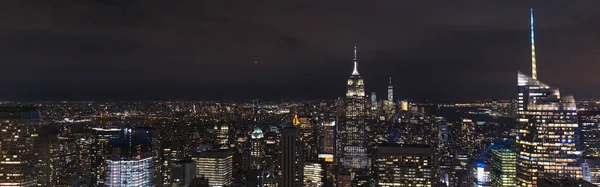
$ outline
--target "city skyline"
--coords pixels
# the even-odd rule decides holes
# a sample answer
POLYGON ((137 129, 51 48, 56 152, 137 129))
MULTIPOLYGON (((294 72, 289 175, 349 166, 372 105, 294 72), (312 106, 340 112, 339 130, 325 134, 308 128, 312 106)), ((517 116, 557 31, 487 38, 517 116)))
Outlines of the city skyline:
POLYGON ((528 48, 528 10, 533 7, 536 11, 536 31, 539 78, 580 99, 594 98, 600 92, 598 83, 593 82, 594 74, 598 35, 594 34, 598 29, 591 19, 599 14, 595 9, 600 2, 586 1, 564 5, 559 1, 478 2, 474 1, 436 2, 432 5, 412 2, 366 2, 356 1, 300 2, 273 2, 187 1, 166 5, 150 1, 94 1, 88 0, 75 3, 30 1, 22 2, 2 1, 3 17, 18 17, 0 23, 5 31, 1 36, 0 56, 5 65, 0 71, 0 77, 10 81, 0 83, 7 90, 0 95, 0 99, 37 100, 149 100, 187 99, 202 100, 222 99, 243 100, 260 99, 264 100, 331 99, 339 97, 344 91, 343 84, 351 67, 353 42, 359 45, 360 71, 367 85, 366 93, 376 92, 379 98, 385 98, 389 77, 393 78, 395 100, 409 99, 443 101, 461 101, 477 99, 507 99, 514 96, 514 71, 530 72, 528 62, 531 58, 528 48), (28 11, 37 13, 25 15, 14 10, 28 11), (84 12, 87 7, 97 10, 84 12), (194 7, 204 7, 197 11, 194 7))

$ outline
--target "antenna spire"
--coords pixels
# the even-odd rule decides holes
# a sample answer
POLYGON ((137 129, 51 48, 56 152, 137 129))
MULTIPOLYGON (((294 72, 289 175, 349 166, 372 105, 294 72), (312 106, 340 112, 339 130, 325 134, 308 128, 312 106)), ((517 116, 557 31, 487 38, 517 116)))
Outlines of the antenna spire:
POLYGON ((537 79, 537 73, 536 58, 535 51, 534 32, 534 17, 533 8, 531 8, 530 11, 530 23, 531 41, 531 45, 532 63, 532 77, 533 79, 537 79))
POLYGON ((354 68, 352 74, 353 75, 359 75, 357 68, 357 62, 358 64, 357 55, 357 47, 355 42, 354 47, 354 61, 353 59, 354 64, 354 68))

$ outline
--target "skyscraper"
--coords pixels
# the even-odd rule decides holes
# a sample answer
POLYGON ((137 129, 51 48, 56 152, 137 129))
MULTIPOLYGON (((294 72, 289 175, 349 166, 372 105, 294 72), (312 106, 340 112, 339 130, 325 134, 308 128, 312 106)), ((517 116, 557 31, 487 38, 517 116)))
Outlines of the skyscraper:
POLYGON ((388 101, 392 103, 393 103, 393 91, 392 80, 390 76, 389 78, 388 94, 388 101))
POLYGON ((113 139, 108 142, 109 150, 105 162, 106 168, 104 182, 104 186, 129 187, 149 187, 153 186, 154 172, 154 159, 153 132, 150 128, 134 129, 124 128, 122 134, 117 138, 113 139))
POLYGON ((90 146, 90 157, 91 161, 90 165, 91 169, 90 176, 90 183, 95 186, 104 184, 104 176, 106 173, 106 163, 105 161, 108 155, 109 147, 109 142, 114 139, 119 137, 121 133, 121 129, 117 128, 92 128, 92 136, 90 146))
POLYGON ((36 186, 38 181, 42 179, 38 175, 37 167, 38 161, 37 149, 38 137, 38 131, 42 124, 39 119, 39 115, 36 109, 32 107, 1 107, 0 110, 0 137, 2 140, 0 147, 0 186, 14 186, 25 187, 36 186))
POLYGON ((293 127, 284 127, 282 130, 282 138, 280 146, 280 150, 281 150, 279 162, 281 164, 280 171, 281 169, 280 182, 280 186, 293 187, 298 187, 302 186, 302 166, 303 168, 302 159, 302 151, 301 144, 299 140, 299 132, 297 128, 293 127))
POLYGON ((572 96, 561 97, 558 88, 554 88, 547 85, 534 78, 519 72, 517 75, 519 92, 518 109, 517 162, 517 175, 518 185, 523 186, 537 186, 537 179, 543 177, 552 179, 569 178, 582 178, 582 173, 579 164, 581 153, 579 145, 577 115, 575 100, 572 96))
POLYGON ((538 186, 538 179, 545 178, 552 179, 573 178, 577 179, 582 178, 582 171, 580 165, 581 150, 579 137, 579 128, 577 116, 575 100, 572 96, 561 97, 559 89, 550 86, 541 82, 537 78, 533 29, 533 10, 531 10, 531 34, 532 56, 532 78, 520 72, 517 73, 518 83, 518 118, 516 143, 517 165, 517 184, 520 186, 538 186))
POLYGON ((251 135, 250 144, 250 167, 253 169, 260 169, 264 168, 263 160, 264 160, 265 153, 264 136, 263 132, 259 127, 255 128, 251 135))
POLYGON ((371 92, 371 110, 376 110, 378 109, 378 105, 377 101, 376 92, 371 92))
POLYGON ((580 158, 581 152, 579 145, 577 115, 575 102, 572 96, 563 97, 561 98, 559 90, 518 72, 519 92, 518 124, 517 147, 517 173, 519 185, 526 186, 535 186, 537 178, 541 176, 549 178, 581 178, 582 173, 578 163, 580 158))
POLYGON ((357 53, 357 48, 355 44, 354 49, 354 68, 352 73, 348 80, 345 104, 345 113, 340 135, 340 139, 342 146, 342 165, 346 168, 353 168, 357 169, 362 168, 367 168, 370 164, 367 155, 367 132, 368 128, 365 124, 365 87, 363 78, 360 75, 357 68, 358 64, 357 53))
POLYGON ((37 182, 43 186, 67 186, 71 183, 71 179, 78 171, 79 173, 77 154, 77 146, 73 137, 65 133, 48 130, 51 132, 41 132, 40 153, 41 168, 42 170, 44 179, 37 182))
POLYGON ((257 126, 251 134, 250 145, 250 157, 249 161, 250 167, 247 172, 246 185, 247 186, 262 187, 263 183, 265 163, 264 165, 265 150, 264 137, 263 131, 259 128, 257 126))
POLYGON ((301 186, 308 187, 320 187, 324 186, 324 169, 322 164, 318 163, 310 162, 305 162, 303 168, 303 185, 301 186))
POLYGON ((191 159, 196 163, 196 169, 197 173, 196 177, 205 177, 209 182, 209 186, 228 186, 232 184, 232 179, 233 167, 232 165, 233 151, 229 149, 222 149, 218 150, 213 150, 209 151, 197 152, 192 153, 191 159))
POLYGON ((378 146, 374 165, 373 166, 376 186, 385 186, 389 187, 396 186, 435 186, 438 180, 435 174, 437 171, 436 165, 433 158, 434 153, 430 147, 421 145, 401 145, 382 145, 378 146))
POLYGON ((587 158, 600 158, 600 111, 579 111, 578 114, 579 125, 581 126, 581 137, 583 150, 583 156, 587 158))
POLYGON ((517 186, 516 179, 516 156, 515 152, 511 149, 507 147, 502 147, 493 147, 492 150, 491 163, 492 167, 491 169, 492 187, 512 187, 517 186))
POLYGON ((216 139, 216 141, 218 148, 223 149, 229 149, 230 145, 229 136, 229 129, 228 125, 224 124, 222 125, 218 125, 214 126, 213 131, 213 133, 216 139))

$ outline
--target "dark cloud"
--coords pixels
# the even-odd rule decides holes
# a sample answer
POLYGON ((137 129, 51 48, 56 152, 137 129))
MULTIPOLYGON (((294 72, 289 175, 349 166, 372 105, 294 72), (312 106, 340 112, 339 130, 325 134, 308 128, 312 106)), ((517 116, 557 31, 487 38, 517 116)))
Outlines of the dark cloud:
POLYGON ((516 70, 530 72, 530 60, 528 24, 529 8, 536 7, 536 41, 540 79, 580 98, 596 97, 600 92, 600 84, 590 80, 597 80, 600 36, 600 25, 596 24, 600 13, 600 1, 586 0, 572 2, 548 0, 540 1, 502 0, 480 1, 470 0, 448 1, 433 0, 419 1, 308 0, 300 1, 183 0, 175 1, 153 0, 0 0, 0 59, 3 65, 0 70, 1 86, 5 89, 0 98, 13 99, 156 99, 180 98, 201 99, 294 99, 335 98, 343 95, 346 79, 352 68, 352 43, 359 43, 359 72, 365 77, 368 91, 385 92, 388 78, 393 76, 396 98, 406 98, 440 100, 457 100, 491 98, 507 98, 515 95, 516 70))

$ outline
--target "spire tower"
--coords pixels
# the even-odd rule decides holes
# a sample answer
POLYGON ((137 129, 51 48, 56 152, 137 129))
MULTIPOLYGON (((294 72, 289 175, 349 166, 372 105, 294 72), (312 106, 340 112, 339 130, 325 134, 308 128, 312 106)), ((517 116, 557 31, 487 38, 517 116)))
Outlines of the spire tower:
POLYGON ((392 79, 393 78, 389 77, 389 81, 388 92, 388 100, 391 102, 393 102, 393 92, 392 79))
POLYGON ((353 75, 359 75, 359 73, 357 67, 358 60, 357 59, 357 47, 355 42, 354 47, 354 61, 353 59, 354 64, 354 68, 352 74, 353 75))
POLYGON ((535 51, 534 32, 534 17, 533 8, 531 8, 530 11, 530 23, 531 41, 531 45, 532 63, 532 77, 533 79, 537 79, 537 73, 536 60, 535 51))

